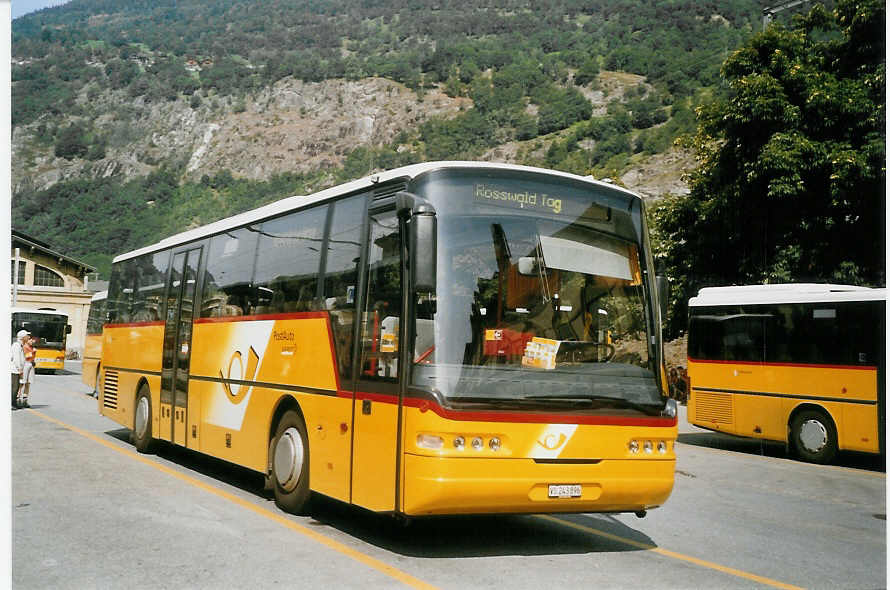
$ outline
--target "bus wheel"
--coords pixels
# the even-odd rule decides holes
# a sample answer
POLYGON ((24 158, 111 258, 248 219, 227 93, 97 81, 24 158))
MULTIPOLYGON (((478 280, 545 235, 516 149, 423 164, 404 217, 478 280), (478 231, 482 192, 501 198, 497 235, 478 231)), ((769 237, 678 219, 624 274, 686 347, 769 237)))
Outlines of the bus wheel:
POLYGON ((284 414, 279 422, 271 447, 272 484, 277 505, 285 511, 295 514, 303 513, 307 508, 310 495, 309 484, 309 453, 306 429, 302 419, 296 411, 290 410, 284 414))
POLYGON ((834 457, 837 451, 837 435, 832 421, 822 412, 815 410, 806 410, 799 413, 793 421, 791 431, 793 443, 799 457, 806 461, 822 464, 829 463, 834 457))
POLYGON ((152 443, 151 428, 151 422, 152 418, 151 409, 150 391, 147 385, 143 384, 138 391, 136 399, 134 417, 134 423, 132 433, 132 440, 137 450, 141 453, 147 453, 150 449, 152 443))

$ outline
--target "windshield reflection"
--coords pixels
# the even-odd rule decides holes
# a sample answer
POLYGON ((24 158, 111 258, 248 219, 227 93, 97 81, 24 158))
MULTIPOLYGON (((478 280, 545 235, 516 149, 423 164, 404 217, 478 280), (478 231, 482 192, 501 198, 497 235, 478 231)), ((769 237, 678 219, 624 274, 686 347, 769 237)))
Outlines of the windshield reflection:
POLYGON ((639 251, 633 243, 576 224, 532 217, 479 215, 445 217, 439 221, 438 299, 419 302, 415 351, 415 384, 436 389, 455 400, 482 401, 552 398, 589 400, 593 398, 615 397, 641 404, 662 404, 655 384, 650 359, 639 251))

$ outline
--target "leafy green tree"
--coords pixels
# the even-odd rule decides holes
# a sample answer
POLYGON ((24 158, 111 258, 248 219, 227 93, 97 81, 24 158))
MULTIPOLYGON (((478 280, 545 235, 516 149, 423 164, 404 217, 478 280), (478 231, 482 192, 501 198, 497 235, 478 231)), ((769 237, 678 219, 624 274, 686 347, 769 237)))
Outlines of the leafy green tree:
POLYGON ((57 138, 54 150, 56 157, 71 159, 83 157, 87 154, 88 149, 83 128, 78 125, 74 124, 67 127, 60 132, 57 138))
POLYGON ((691 175, 691 195, 664 200, 652 214, 659 254, 674 282, 671 331, 677 332, 685 321, 683 304, 700 286, 795 281, 823 281, 883 284, 885 279, 885 4, 878 0, 840 0, 832 13, 818 5, 788 29, 775 25, 754 37, 726 60, 721 71, 731 94, 701 109, 699 130, 693 144, 702 165, 691 175))

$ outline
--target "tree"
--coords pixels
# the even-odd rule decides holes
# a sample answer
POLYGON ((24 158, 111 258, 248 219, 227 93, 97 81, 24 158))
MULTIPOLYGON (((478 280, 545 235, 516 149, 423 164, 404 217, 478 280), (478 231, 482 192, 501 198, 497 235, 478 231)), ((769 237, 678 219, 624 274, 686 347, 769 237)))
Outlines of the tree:
POLYGON ((80 157, 84 157, 87 153, 88 147, 85 141, 84 132, 83 128, 78 125, 74 124, 67 127, 60 132, 55 145, 54 152, 57 157, 69 159, 80 157))
POLYGON ((831 14, 819 4, 788 29, 775 25, 755 36, 727 59, 720 72, 730 88, 729 96, 699 110, 699 129, 693 143, 701 166, 690 177, 691 193, 687 198, 667 198, 652 212, 657 254, 674 280, 671 332, 677 332, 685 322, 684 303, 701 286, 795 281, 846 282, 875 285, 884 283, 885 197, 885 78, 884 3, 877 0, 841 0, 831 14))

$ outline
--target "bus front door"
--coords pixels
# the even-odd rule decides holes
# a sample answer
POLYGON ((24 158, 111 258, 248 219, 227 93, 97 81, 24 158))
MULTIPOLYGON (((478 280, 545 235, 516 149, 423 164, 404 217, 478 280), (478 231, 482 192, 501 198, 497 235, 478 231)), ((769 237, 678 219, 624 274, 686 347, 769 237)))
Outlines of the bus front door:
POLYGON ((175 253, 168 281, 160 401, 159 424, 159 438, 185 446, 187 441, 186 435, 188 390, 192 329, 195 295, 201 251, 200 247, 175 253))
POLYGON ((372 207, 369 217, 370 227, 362 309, 360 331, 361 363, 353 403, 352 503, 377 511, 391 511, 397 508, 397 492, 398 438, 400 407, 399 326, 401 313, 402 253, 400 223, 393 208, 375 211, 372 207))

